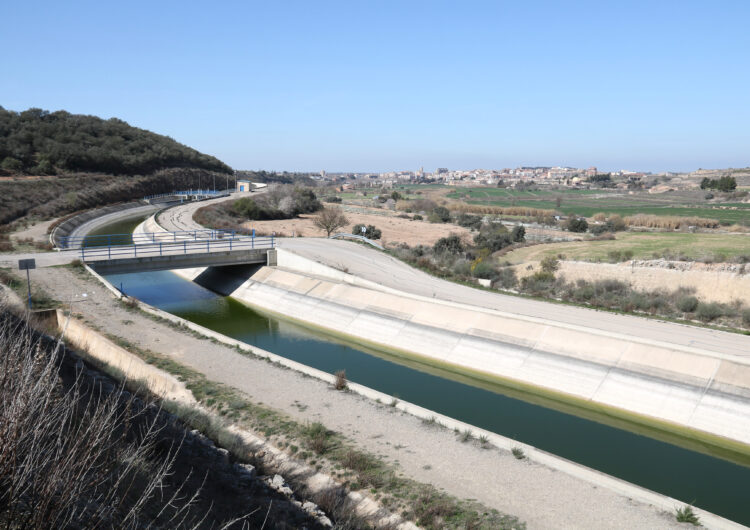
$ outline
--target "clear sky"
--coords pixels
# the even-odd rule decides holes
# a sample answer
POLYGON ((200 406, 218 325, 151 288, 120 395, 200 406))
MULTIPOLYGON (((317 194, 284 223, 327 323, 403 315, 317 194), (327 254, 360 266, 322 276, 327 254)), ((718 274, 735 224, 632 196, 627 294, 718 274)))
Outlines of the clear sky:
POLYGON ((0 4, 0 105, 14 111, 33 107, 120 118, 134 125, 167 135, 225 161, 236 169, 385 171, 390 169, 495 168, 535 165, 597 166, 603 169, 675 170, 750 166, 750 1, 510 1, 504 2, 370 1, 231 2, 149 1, 5 1, 0 4))

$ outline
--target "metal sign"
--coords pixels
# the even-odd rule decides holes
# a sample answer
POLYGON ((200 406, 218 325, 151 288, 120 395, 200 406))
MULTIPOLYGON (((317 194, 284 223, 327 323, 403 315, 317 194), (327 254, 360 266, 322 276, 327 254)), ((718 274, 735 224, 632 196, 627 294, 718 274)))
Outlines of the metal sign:
POLYGON ((36 268, 35 261, 35 259, 31 258, 33 259, 20 259, 18 262, 18 266, 19 270, 31 270, 36 268))

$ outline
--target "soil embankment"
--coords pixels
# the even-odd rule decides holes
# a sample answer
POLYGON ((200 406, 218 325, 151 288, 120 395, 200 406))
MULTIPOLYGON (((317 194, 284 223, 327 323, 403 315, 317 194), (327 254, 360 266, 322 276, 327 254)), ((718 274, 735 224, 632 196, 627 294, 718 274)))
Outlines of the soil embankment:
MULTIPOLYGON (((671 291, 681 288, 693 290, 698 298, 705 301, 731 304, 736 301, 750 301, 750 265, 726 263, 710 264, 695 262, 679 262, 663 260, 635 260, 615 264, 560 260, 559 275, 564 277, 566 281, 573 282, 580 279, 590 282, 605 280, 616 280, 626 282, 633 288, 644 291, 655 291, 665 289, 671 291)), ((519 278, 530 275, 539 269, 539 261, 515 266, 516 272, 519 278)))

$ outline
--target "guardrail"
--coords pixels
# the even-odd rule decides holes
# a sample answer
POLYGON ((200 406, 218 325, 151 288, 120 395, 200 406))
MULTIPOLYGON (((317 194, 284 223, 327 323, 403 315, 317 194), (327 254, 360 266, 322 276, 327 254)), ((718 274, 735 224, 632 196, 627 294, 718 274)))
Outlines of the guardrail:
POLYGON ((338 233, 329 237, 332 239, 338 239, 343 238, 359 240, 367 243, 381 250, 384 250, 384 247, 377 243, 363 236, 359 235, 352 234, 346 233, 338 233))
POLYGON ((92 258, 107 259, 131 257, 164 256, 239 250, 262 249, 275 248, 275 236, 233 238, 223 239, 184 240, 173 242, 138 243, 127 245, 81 247, 80 252, 82 262, 92 258))
POLYGON ((220 229, 203 229, 201 230, 162 232, 150 232, 115 234, 80 236, 76 237, 70 236, 59 237, 59 247, 66 248, 129 245, 143 240, 152 242, 163 241, 169 241, 207 239, 217 239, 234 238, 245 235, 252 235, 251 231, 243 231, 220 229))

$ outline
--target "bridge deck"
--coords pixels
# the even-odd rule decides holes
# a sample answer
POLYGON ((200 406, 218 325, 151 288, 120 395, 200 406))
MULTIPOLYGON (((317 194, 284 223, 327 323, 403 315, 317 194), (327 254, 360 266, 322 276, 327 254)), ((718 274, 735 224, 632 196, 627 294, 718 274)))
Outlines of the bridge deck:
POLYGON ((107 274, 163 270, 186 268, 261 263, 267 262, 267 251, 275 247, 274 237, 244 238, 171 241, 126 245, 80 248, 80 258, 101 274, 107 274))

